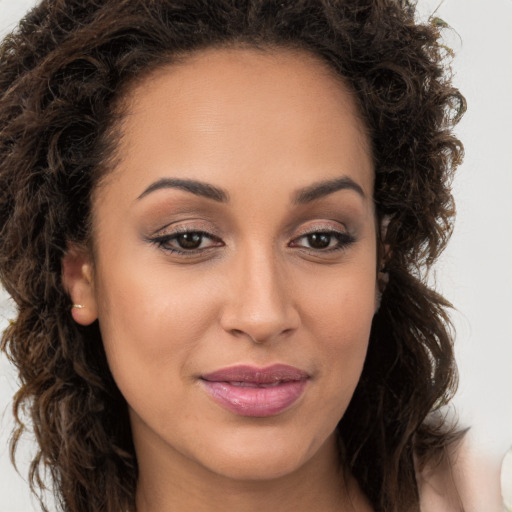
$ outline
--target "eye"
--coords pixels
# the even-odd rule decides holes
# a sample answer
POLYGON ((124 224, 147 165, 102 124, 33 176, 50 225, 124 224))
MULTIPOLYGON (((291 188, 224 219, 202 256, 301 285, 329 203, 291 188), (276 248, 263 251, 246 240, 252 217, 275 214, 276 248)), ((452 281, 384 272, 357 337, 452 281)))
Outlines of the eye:
POLYGON ((330 252, 346 248, 355 241, 354 237, 348 234, 333 230, 320 230, 304 234, 294 239, 290 244, 291 247, 298 247, 317 252, 330 252))
POLYGON ((151 239, 151 242, 156 244, 160 248, 171 253, 192 254, 200 252, 214 247, 218 247, 223 245, 222 241, 218 238, 204 231, 198 231, 189 230, 158 236, 151 239))

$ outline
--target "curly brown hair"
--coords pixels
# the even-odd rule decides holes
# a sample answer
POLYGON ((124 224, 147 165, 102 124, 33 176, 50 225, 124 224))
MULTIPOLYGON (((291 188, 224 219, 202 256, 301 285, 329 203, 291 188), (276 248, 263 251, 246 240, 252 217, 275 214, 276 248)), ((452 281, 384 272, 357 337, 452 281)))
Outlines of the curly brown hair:
POLYGON ((450 183, 464 150, 451 131, 465 109, 464 97, 451 84, 447 50, 440 42, 439 23, 416 23, 414 5, 406 0, 119 0, 43 0, 2 43, 0 54, 0 279, 17 306, 17 317, 3 333, 2 347, 19 371, 21 386, 13 402, 18 426, 12 437, 11 456, 25 427, 22 412, 28 413, 40 448, 29 470, 32 490, 43 489, 42 472, 49 470, 61 508, 69 512, 133 510, 137 468, 125 403, 109 371, 98 326, 80 327, 70 317, 70 298, 61 283, 61 261, 69 242, 88 243, 90 236, 90 193, 109 169, 109 161, 116 144, 115 127, 119 117, 116 105, 129 86, 157 67, 203 48, 241 45, 301 49, 322 58, 355 92, 362 116, 369 131, 376 171, 374 197, 378 218, 390 220, 385 237, 388 284, 373 323, 367 357, 359 383, 349 407, 338 426, 340 450, 347 465, 377 512, 420 510, 413 456, 425 461, 449 443, 453 435, 442 426, 425 420, 451 398, 457 383, 447 301, 425 284, 425 273, 442 251, 451 233, 454 211, 450 183))

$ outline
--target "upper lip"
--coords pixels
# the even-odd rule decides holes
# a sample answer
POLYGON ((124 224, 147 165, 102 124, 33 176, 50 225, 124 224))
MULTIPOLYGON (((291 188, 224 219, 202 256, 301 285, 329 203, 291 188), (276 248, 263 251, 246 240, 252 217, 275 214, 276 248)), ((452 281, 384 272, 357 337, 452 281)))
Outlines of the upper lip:
POLYGON ((307 373, 295 367, 283 364, 275 364, 270 366, 261 368, 248 365, 239 365, 225 368, 200 376, 203 380, 215 382, 248 382, 260 384, 268 384, 278 382, 300 381, 310 377, 307 373))

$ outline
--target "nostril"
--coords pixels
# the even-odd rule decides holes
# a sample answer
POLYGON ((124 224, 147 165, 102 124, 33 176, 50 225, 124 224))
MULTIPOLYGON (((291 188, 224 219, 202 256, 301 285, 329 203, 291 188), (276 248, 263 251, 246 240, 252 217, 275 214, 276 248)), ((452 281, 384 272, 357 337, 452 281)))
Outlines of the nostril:
MULTIPOLYGON (((267 335, 263 335, 259 337, 241 329, 231 329, 231 334, 235 336, 240 338, 245 337, 249 338, 253 343, 258 344, 262 344, 269 340, 270 338, 274 338, 276 336, 267 335)), ((287 328, 278 333, 278 336, 287 335, 293 332, 295 330, 292 328, 287 328)))
POLYGON ((231 332, 235 337, 244 337, 244 336, 248 337, 251 341, 255 343, 259 343, 257 339, 256 339, 250 334, 240 329, 231 329, 230 333, 231 332))

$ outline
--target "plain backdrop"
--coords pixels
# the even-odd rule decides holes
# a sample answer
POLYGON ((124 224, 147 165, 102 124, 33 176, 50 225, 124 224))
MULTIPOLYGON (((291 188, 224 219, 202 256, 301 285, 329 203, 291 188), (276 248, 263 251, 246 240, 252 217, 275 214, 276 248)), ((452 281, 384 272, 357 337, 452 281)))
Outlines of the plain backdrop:
MULTIPOLYGON (((466 157, 454 183, 454 191, 458 212, 456 226, 451 242, 436 268, 433 279, 438 289, 455 305, 456 347, 460 373, 460 385, 454 404, 462 425, 471 426, 470 437, 472 446, 496 469, 512 442, 512 163, 512 0, 418 0, 419 15, 425 19, 434 12, 454 29, 447 41, 457 54, 453 65, 455 73, 455 85, 461 89, 468 101, 468 111, 456 131, 466 146, 466 157)), ((15 472, 9 460, 7 442, 12 423, 11 400, 17 387, 15 372, 4 356, 0 354, 0 512, 30 512, 38 510, 36 502, 31 498, 26 481, 27 465, 34 447, 29 437, 23 444, 19 466, 22 477, 15 472)), ((17 21, 35 2, 28 0, 0 0, 0 35, 13 29, 17 21)), ((12 306, 5 294, 0 292, 0 330, 5 326, 9 317, 13 315, 12 306)))

